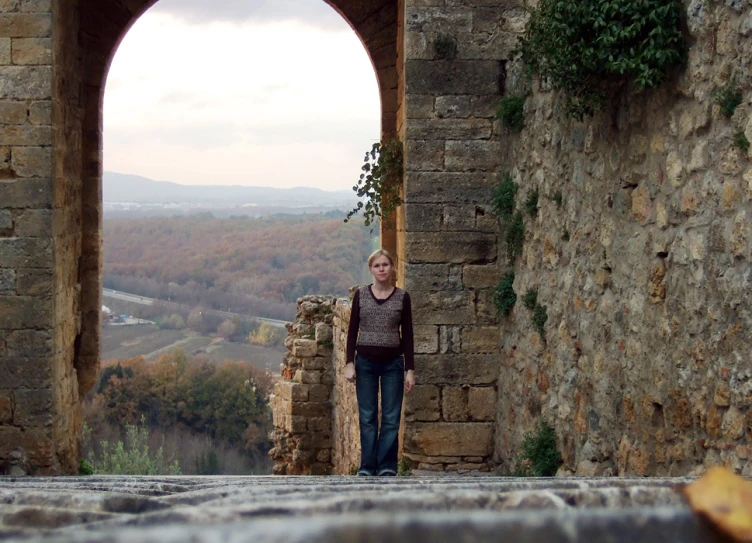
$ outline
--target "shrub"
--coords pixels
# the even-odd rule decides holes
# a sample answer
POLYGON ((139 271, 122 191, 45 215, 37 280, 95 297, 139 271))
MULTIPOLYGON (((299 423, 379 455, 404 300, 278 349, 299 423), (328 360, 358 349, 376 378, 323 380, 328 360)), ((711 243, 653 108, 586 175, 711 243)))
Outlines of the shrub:
POLYGON ((82 476, 90 475, 94 474, 94 470, 90 463, 85 460, 86 459, 81 459, 79 467, 79 470, 78 474, 82 476))
POLYGON ((412 471, 410 463, 404 456, 400 458, 398 463, 398 467, 397 476, 408 476, 412 475, 412 471))
POLYGON ((525 209, 529 215, 533 217, 537 215, 538 208, 539 192, 537 188, 529 190, 527 198, 525 202, 525 209))
POLYGON ((515 207, 515 197, 518 190, 518 185, 513 180, 510 174, 506 174, 502 182, 495 188, 492 199, 492 208, 495 214, 502 219, 507 219, 513 215, 515 207))
POLYGON ((518 132, 522 130, 524 122, 524 105, 526 101, 526 96, 520 96, 510 95, 503 98, 500 105, 496 117, 502 120, 503 124, 511 130, 518 132))
POLYGON ((508 315, 517 300, 517 296, 513 288, 515 276, 514 272, 509 272, 503 275, 494 293, 494 303, 497 309, 498 315, 508 315))
POLYGON ((742 103, 743 99, 742 93, 739 89, 735 80, 730 80, 724 87, 718 88, 713 91, 712 96, 716 104, 719 105, 721 112, 725 117, 730 118, 733 114, 736 108, 742 103))
POLYGON ((521 451, 518 471, 527 476, 540 477, 553 477, 563 462, 561 455, 557 447, 555 431, 546 422, 539 420, 536 424, 533 431, 526 434, 520 447, 521 451))
POLYGON ((554 194, 552 198, 558 208, 560 208, 563 202, 563 195, 561 190, 557 190, 554 194))
POLYGON ((522 300, 525 307, 531 311, 535 309, 537 301, 538 290, 536 286, 535 288, 531 288, 526 291, 524 295, 522 300))
POLYGON ((744 154, 748 153, 750 147, 750 143, 743 131, 740 131, 735 134, 733 141, 733 145, 741 150, 744 154))
POLYGON ((533 314, 532 319, 534 327, 541 337, 545 337, 545 324, 547 320, 547 311, 546 307, 538 304, 536 304, 533 310, 533 314))
POLYGON ((113 447, 108 441, 103 441, 101 445, 102 453, 99 459, 89 458, 94 472, 99 474, 120 475, 181 475, 180 464, 176 461, 172 462, 164 457, 162 446, 154 453, 150 452, 148 444, 149 431, 145 426, 145 421, 142 417, 141 426, 126 423, 126 437, 125 442, 119 440, 113 447))
POLYGON ((514 215, 511 223, 505 231, 505 241, 507 245, 507 254, 510 264, 513 264, 516 257, 521 255, 523 250, 524 232, 524 225, 522 213, 518 210, 514 215))
POLYGON ((686 52, 681 26, 684 10, 680 0, 550 0, 541 0, 531 12, 517 49, 529 70, 551 81, 554 88, 564 90, 567 96, 566 110, 569 116, 581 118, 599 109, 611 87, 632 80, 642 89, 658 86, 666 77, 668 68, 683 62, 686 52))
POLYGON ((366 197, 366 203, 358 202, 357 206, 347 214, 343 222, 348 222, 350 218, 362 210, 366 227, 374 222, 377 217, 381 217, 387 225, 391 226, 391 214, 403 203, 400 195, 403 173, 403 144, 397 137, 374 144, 370 151, 366 152, 361 174, 357 183, 353 188, 359 198, 366 197))
POLYGON ((458 50, 456 41, 451 36, 443 35, 438 35, 434 41, 434 48, 437 59, 448 60, 452 60, 456 58, 458 50))

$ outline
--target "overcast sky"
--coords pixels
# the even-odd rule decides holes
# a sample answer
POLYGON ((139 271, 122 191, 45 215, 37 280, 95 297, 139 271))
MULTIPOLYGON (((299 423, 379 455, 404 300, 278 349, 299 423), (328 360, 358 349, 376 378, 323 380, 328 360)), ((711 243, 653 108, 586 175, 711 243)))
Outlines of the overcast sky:
POLYGON ((363 46, 343 18, 321 0, 160 0, 127 34, 113 60, 105 92, 104 125, 104 170, 187 184, 235 184, 284 187, 309 186, 330 190, 350 189, 357 180, 366 150, 378 139, 380 130, 380 105, 375 74, 363 46))

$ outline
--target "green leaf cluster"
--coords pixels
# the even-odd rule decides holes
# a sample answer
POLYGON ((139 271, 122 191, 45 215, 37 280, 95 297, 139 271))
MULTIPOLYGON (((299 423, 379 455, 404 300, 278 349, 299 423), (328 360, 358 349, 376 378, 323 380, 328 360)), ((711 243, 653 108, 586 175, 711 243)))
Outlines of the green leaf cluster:
POLYGON ((561 455, 557 447, 556 435, 552 427, 540 419, 531 432, 526 433, 520 448, 520 467, 517 471, 526 476, 539 477, 553 477, 563 462, 561 455))
POLYGON ((515 276, 514 272, 509 272, 503 275, 494 293, 493 299, 499 315, 508 315, 517 300, 517 296, 513 288, 515 276))
POLYGON ((744 154, 748 153, 750 147, 750 143, 743 131, 740 131, 735 134, 733 141, 733 145, 741 150, 744 154))
POLYGON ((545 324, 548 318, 547 313, 546 307, 536 303, 533 310, 532 322, 536 330, 542 338, 545 337, 545 324))
POLYGON ((563 90, 567 93, 566 111, 571 117, 581 118, 600 109, 611 84, 632 81, 641 89, 656 87, 666 78, 668 68, 682 63, 686 56, 686 47, 681 28, 683 5, 680 0, 540 0, 531 13, 517 49, 529 70, 550 81, 554 88, 563 90))
POLYGON ((538 291, 537 287, 534 287, 527 290, 523 296, 523 304, 527 309, 531 310, 531 311, 535 309, 537 303, 537 299, 538 291))
POLYGON ((126 424, 126 440, 111 444, 107 441, 101 442, 102 452, 100 458, 90 458, 91 467, 94 473, 114 475, 181 475, 181 469, 179 463, 165 458, 162 446, 155 452, 151 452, 148 444, 149 436, 149 431, 145 423, 145 417, 142 417, 140 425, 126 424))
POLYGON ((366 202, 360 201, 355 208, 348 213, 344 221, 348 222, 351 217, 362 210, 366 227, 375 222, 377 217, 382 218, 389 227, 393 226, 391 222, 391 214, 402 204, 401 193, 404 160, 402 143, 397 137, 380 142, 375 143, 370 151, 366 152, 361 174, 357 183, 353 188, 359 198, 366 198, 366 202))
POLYGON ((526 100, 526 96, 509 95, 504 97, 497 112, 496 117, 502 120, 503 124, 511 130, 518 132, 522 130, 524 122, 524 105, 526 100))
POLYGON ((539 192, 537 188, 529 190, 527 198, 525 202, 525 209, 530 216, 533 217, 537 216, 539 196, 539 192))
POLYGON ((712 94, 714 101, 720 108, 722 114, 727 118, 731 118, 735 110, 743 101, 743 96, 735 80, 731 79, 725 86, 715 89, 712 94))
POLYGON ((510 223, 505 230, 505 240, 507 248, 507 256, 510 264, 513 264, 517 256, 522 255, 525 229, 524 225, 523 216, 521 211, 517 211, 514 215, 510 223))
POLYGON ((515 207, 515 197, 518 190, 518 185, 513 180, 510 174, 506 174, 503 180, 495 189, 492 198, 492 208, 494 212, 500 219, 504 220, 510 218, 513 214, 515 207))

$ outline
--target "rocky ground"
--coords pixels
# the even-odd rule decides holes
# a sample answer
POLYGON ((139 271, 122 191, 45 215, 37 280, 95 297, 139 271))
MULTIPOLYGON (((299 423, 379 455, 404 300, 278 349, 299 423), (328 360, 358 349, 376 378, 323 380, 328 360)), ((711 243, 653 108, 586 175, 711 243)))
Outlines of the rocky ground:
POLYGON ((677 489, 686 479, 578 479, 519 479, 496 477, 469 477, 414 474, 408 477, 388 478, 329 477, 127 477, 0 478, 0 541, 143 543, 283 542, 420 542, 511 541, 523 543, 546 542, 713 542, 722 540, 686 506, 677 489))

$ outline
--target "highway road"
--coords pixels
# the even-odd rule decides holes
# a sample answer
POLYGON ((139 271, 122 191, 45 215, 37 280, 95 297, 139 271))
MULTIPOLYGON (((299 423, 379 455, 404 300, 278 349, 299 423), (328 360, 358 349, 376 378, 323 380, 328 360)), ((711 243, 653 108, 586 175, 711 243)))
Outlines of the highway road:
MULTIPOLYGON (((105 288, 103 290, 103 296, 142 305, 152 305, 157 302, 187 309, 191 309, 189 306, 141 296, 105 288)), ((246 320, 253 320, 261 322, 265 322, 277 327, 284 327, 287 321, 272 319, 261 317, 216 310, 206 309, 206 313, 226 318, 240 318, 246 320)))

